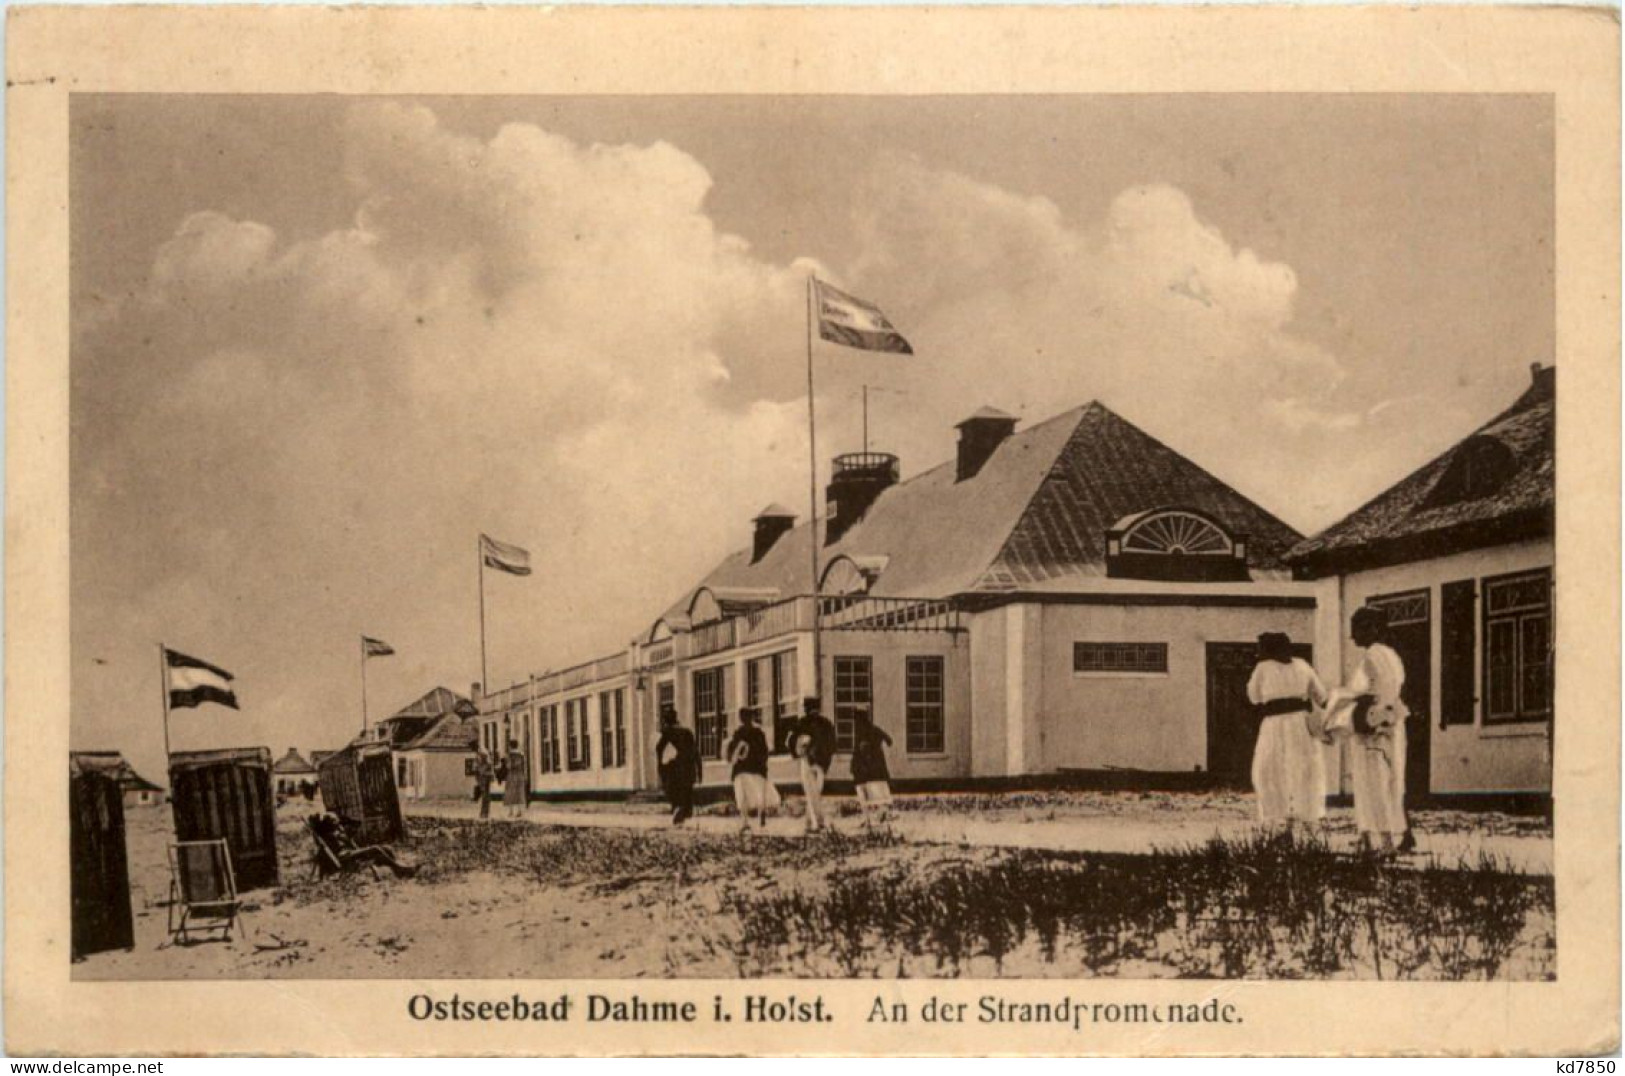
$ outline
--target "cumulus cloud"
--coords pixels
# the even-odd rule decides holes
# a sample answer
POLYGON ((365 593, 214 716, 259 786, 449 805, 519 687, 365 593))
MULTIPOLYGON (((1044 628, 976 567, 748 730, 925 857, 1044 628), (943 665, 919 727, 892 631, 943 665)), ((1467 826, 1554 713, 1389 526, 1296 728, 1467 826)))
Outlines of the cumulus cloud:
POLYGON ((300 741, 338 742, 351 724, 330 686, 354 681, 353 636, 363 630, 389 639, 402 654, 383 674, 408 693, 477 676, 473 542, 481 529, 532 548, 538 574, 489 586, 492 674, 502 680, 617 646, 723 552, 748 541, 748 518, 768 500, 805 501, 804 289, 813 269, 881 303, 917 346, 914 360, 830 353, 819 359, 822 455, 857 446, 856 383, 869 379, 903 393, 876 402, 879 437, 914 470, 951 453, 952 423, 985 401, 1038 418, 1100 396, 1230 476, 1281 467, 1290 456, 1256 428, 1303 435, 1344 370, 1333 357, 1290 331, 1297 281, 1291 268, 1231 244, 1174 188, 1150 184, 1121 192, 1102 221, 1069 222, 1054 203, 900 158, 878 162, 841 265, 769 262, 715 225, 705 205, 713 180, 702 163, 673 145, 586 145, 528 125, 507 125, 485 140, 448 130, 423 108, 371 102, 350 110, 343 167, 357 206, 351 226, 300 238, 202 206, 154 253, 147 288, 119 308, 76 326, 74 433, 76 595, 107 615, 77 622, 77 641, 95 649, 167 631, 232 650, 259 721, 303 723, 300 741))

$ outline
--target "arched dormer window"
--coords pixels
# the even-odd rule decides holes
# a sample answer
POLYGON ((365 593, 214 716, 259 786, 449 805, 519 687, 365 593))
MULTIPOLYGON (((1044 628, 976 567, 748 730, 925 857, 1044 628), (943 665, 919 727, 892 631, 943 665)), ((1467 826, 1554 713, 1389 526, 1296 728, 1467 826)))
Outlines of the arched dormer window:
POLYGON ((1187 581, 1242 581, 1250 579, 1247 568, 1245 539, 1231 534, 1215 518, 1190 508, 1164 507, 1124 517, 1106 532, 1108 577, 1187 581))
POLYGON ((889 562, 888 557, 841 554, 831 560, 822 573, 819 588, 820 594, 833 595, 866 594, 889 562))
POLYGON ((1431 508, 1480 499, 1498 492, 1517 470, 1516 458, 1511 448, 1498 438, 1482 435, 1469 438, 1462 443, 1426 498, 1422 507, 1431 508))
POLYGON ((703 624, 723 619, 724 614, 720 604, 711 590, 703 586, 695 593, 688 607, 688 616, 692 624, 703 624))

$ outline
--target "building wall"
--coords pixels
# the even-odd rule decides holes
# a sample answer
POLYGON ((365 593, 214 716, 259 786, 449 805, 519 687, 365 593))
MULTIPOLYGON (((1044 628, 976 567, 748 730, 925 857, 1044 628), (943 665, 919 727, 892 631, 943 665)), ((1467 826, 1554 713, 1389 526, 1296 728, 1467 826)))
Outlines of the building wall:
POLYGON ((400 753, 395 760, 397 771, 401 760, 407 762, 409 783, 397 787, 401 798, 414 800, 433 799, 471 799, 474 786, 474 778, 465 774, 465 760, 473 754, 456 751, 418 751, 400 753))
MULTIPOLYGON (((892 778, 900 780, 967 776, 970 769, 970 644, 968 635, 939 632, 861 632, 833 631, 823 633, 823 713, 835 717, 834 667, 837 656, 866 656, 871 660, 873 721, 893 739, 886 758, 892 778), (906 659, 915 656, 942 656, 944 673, 944 751, 912 755, 907 750, 906 717, 906 659)), ((789 756, 774 756, 769 762, 769 776, 776 784, 799 785, 799 765, 789 756)), ((811 667, 811 638, 807 635, 799 639, 798 672, 800 695, 812 695, 815 685, 800 672, 811 667)), ((731 766, 727 761, 706 761, 703 782, 708 785, 729 783, 731 766)), ((739 651, 734 674, 743 685, 745 659, 783 649, 782 643, 739 651)), ((850 780, 849 756, 842 752, 832 764, 831 779, 850 780)), ((715 659, 693 662, 692 668, 714 667, 715 659)), ((692 711, 681 711, 683 723, 692 728, 692 711)), ((733 709, 738 708, 739 688, 731 688, 733 709)), ((728 728, 730 736, 737 719, 731 714, 728 728)))
MULTIPOLYGON (((1429 789, 1436 793, 1550 792, 1551 787, 1550 722, 1485 727, 1483 723, 1483 637, 1478 635, 1474 670, 1475 698, 1473 723, 1440 728, 1441 700, 1441 584, 1554 566, 1554 549, 1551 540, 1519 543, 1342 576, 1342 604, 1339 616, 1341 649, 1335 669, 1321 668, 1329 683, 1340 682, 1348 664, 1356 659, 1357 650, 1346 636, 1349 616, 1372 596, 1422 589, 1430 591, 1433 672, 1430 711, 1432 749, 1429 789)), ((1482 597, 1475 613, 1482 615, 1482 597)))
POLYGON ((974 778, 1007 775, 1007 718, 1009 681, 1008 666, 1009 643, 1007 628, 1010 621, 1009 606, 975 614, 970 622, 970 697, 969 718, 971 749, 970 772, 974 778))
POLYGON ((1165 772, 1187 772, 1207 765, 1207 642, 1252 643, 1262 631, 1286 631, 1295 641, 1308 642, 1316 638, 1314 609, 1199 606, 1052 605, 1039 606, 1041 629, 1027 647, 1039 667, 1028 671, 1025 704, 1031 716, 1025 756, 1028 773, 1053 772, 1059 769, 1125 768, 1165 772), (1168 645, 1167 674, 1079 673, 1073 669, 1073 643, 1078 642, 1160 642, 1168 645))

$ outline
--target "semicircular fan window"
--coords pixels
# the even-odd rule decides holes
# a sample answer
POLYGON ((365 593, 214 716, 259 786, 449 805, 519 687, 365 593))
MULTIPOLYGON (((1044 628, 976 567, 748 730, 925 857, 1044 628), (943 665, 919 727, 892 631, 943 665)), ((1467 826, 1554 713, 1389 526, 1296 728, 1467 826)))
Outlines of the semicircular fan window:
POLYGON ((1181 511, 1168 511, 1153 515, 1135 524, 1123 537, 1122 547, 1125 552, 1173 555, 1230 555, 1235 550, 1231 539, 1213 523, 1195 514, 1181 511))

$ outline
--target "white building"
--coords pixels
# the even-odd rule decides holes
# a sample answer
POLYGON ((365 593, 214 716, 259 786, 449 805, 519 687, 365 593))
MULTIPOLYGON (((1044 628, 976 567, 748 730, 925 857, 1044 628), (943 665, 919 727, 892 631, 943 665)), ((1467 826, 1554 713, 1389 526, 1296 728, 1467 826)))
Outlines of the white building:
MULTIPOLYGON (((627 649, 483 697, 481 738, 489 750, 518 737, 532 762, 532 788, 543 794, 618 794, 656 786, 652 749, 660 703, 671 701, 701 744, 708 785, 728 780, 721 750, 745 703, 760 705, 775 748, 813 687, 814 611, 808 583, 815 540, 821 570, 819 631, 824 705, 846 746, 856 713, 867 710, 891 736, 890 771, 901 785, 1066 781, 1246 784, 1255 725, 1244 692, 1259 632, 1286 630, 1308 650, 1317 640, 1316 605, 1327 584, 1293 579, 1284 556, 1302 537, 1271 514, 1098 402, 1016 432, 1016 419, 986 408, 961 423, 957 458, 900 482, 897 457, 875 452, 837 457, 824 517, 811 526, 774 505, 756 516, 751 544, 725 559, 678 603, 642 627, 627 649)), ((771 763, 774 779, 794 784, 792 761, 780 752, 771 763)))
POLYGON ((1321 671, 1335 676, 1348 655, 1347 626, 1352 611, 1367 603, 1387 609, 1395 647, 1406 665, 1406 699, 1414 715, 1408 726, 1408 794, 1549 794, 1551 786, 1555 475, 1555 369, 1535 366, 1531 386, 1512 405, 1455 446, 1325 531, 1287 554, 1299 578, 1335 581, 1323 602, 1324 613, 1337 619, 1340 654, 1324 653, 1321 671))

